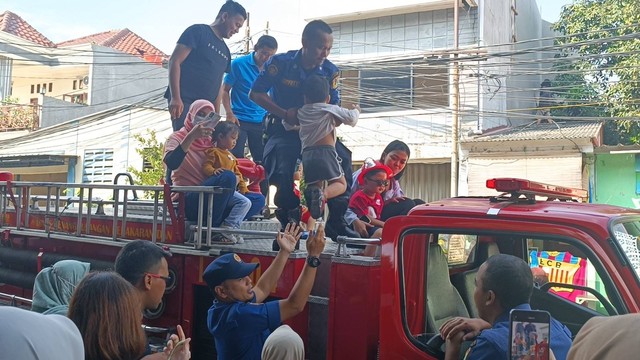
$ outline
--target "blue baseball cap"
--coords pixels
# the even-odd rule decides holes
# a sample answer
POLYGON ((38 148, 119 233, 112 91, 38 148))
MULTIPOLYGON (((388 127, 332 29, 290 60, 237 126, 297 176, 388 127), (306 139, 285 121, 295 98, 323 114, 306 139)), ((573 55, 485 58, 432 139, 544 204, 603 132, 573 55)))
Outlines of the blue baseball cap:
POLYGON ((226 280, 233 279, 239 279, 249 275, 259 266, 259 263, 245 263, 236 253, 229 253, 219 257, 208 265, 203 274, 204 279, 210 288, 213 288, 219 285, 226 280))

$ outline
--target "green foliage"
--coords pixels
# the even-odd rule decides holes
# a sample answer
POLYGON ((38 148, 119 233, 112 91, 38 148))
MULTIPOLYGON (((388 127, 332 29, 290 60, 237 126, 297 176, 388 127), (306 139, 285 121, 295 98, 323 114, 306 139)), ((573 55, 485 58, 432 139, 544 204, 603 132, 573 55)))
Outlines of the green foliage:
POLYGON ((2 105, 0 108, 0 130, 17 129, 34 129, 38 126, 37 121, 36 107, 31 105, 20 105, 17 98, 12 98, 8 97, 2 100, 2 105))
MULTIPOLYGON (((560 75, 555 80, 554 86, 560 87, 569 105, 576 104, 563 109, 553 110, 552 115, 575 116, 589 116, 627 118, 640 117, 640 88, 638 84, 640 72, 640 39, 632 35, 640 32, 640 0, 577 0, 572 4, 564 7, 559 20, 554 26, 554 30, 566 36, 557 39, 556 44, 564 47, 554 68, 560 75), (623 39, 603 40, 622 36, 629 36, 623 39)), ((640 125, 637 121, 621 120, 605 126, 605 144, 621 144, 640 143, 640 125)))
MULTIPOLYGON (((141 145, 135 151, 147 162, 151 165, 148 168, 139 170, 133 166, 129 166, 128 170, 136 179, 138 184, 143 185, 159 185, 164 177, 165 171, 163 161, 163 143, 159 142, 155 131, 147 129, 146 137, 141 134, 133 135, 134 139, 141 145)), ((144 196, 146 198, 152 198, 154 193, 145 191, 144 196)))

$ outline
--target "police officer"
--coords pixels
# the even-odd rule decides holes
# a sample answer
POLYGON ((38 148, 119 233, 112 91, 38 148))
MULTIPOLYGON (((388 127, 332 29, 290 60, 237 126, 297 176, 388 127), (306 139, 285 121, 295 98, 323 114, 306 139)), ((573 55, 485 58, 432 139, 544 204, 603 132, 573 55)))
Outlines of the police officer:
MULTIPOLYGON (((330 84, 330 104, 338 104, 340 100, 338 89, 339 69, 327 59, 333 43, 332 28, 322 20, 313 20, 305 26, 302 36, 302 49, 275 55, 266 65, 266 69, 258 76, 251 90, 250 99, 268 111, 269 115, 265 122, 265 131, 268 138, 264 150, 264 163, 270 183, 278 188, 274 198, 275 205, 277 206, 276 215, 283 228, 289 222, 299 223, 300 217, 300 200, 295 194, 293 188, 293 176, 301 150, 301 146, 298 131, 284 129, 283 120, 290 125, 297 125, 297 109, 304 104, 301 86, 305 79, 313 74, 327 78, 330 84), (268 91, 272 91, 271 97, 268 91)), ((348 193, 329 200, 329 218, 326 225, 327 235, 333 238, 338 235, 358 236, 345 225, 343 217, 348 205, 348 193)), ((352 181, 351 153, 339 140, 336 144, 337 153, 342 160, 342 167, 348 182, 352 181)), ((274 242, 274 251, 278 244, 274 242)), ((349 182, 347 188, 351 188, 349 182)))

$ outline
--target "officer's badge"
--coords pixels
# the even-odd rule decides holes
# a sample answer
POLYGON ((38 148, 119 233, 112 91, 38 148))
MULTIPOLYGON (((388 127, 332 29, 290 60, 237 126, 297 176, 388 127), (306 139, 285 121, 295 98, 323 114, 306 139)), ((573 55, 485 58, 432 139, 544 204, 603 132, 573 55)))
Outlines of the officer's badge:
POLYGON ((267 73, 271 76, 276 76, 278 73, 278 69, 276 65, 274 64, 270 64, 267 69, 267 73))
POLYGON ((236 254, 233 255, 235 260, 238 262, 242 262, 241 258, 236 254))
POLYGON ((332 79, 331 86, 332 89, 337 89, 338 85, 339 77, 339 73, 336 73, 333 77, 332 79))

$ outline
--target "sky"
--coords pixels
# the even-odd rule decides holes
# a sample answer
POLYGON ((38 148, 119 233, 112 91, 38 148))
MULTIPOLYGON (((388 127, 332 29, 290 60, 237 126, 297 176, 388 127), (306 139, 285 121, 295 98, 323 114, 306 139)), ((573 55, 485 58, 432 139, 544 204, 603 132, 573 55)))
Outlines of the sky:
MULTIPOLYGON (((72 0, 0 0, 0 13, 8 9, 21 17, 53 42, 59 42, 105 31, 127 28, 141 36, 167 54, 171 53, 182 31, 194 23, 212 23, 224 0, 111 0, 106 2, 93 0, 84 1, 72 0)), ((390 6, 389 0, 322 0, 322 7, 316 6, 317 2, 310 0, 238 0, 250 14, 250 34, 260 36, 269 22, 270 35, 275 36, 279 43, 279 50, 284 51, 300 47, 300 35, 307 19, 324 15, 366 10, 390 6)), ((537 0, 543 19, 553 22, 557 19, 562 6, 573 0, 537 0)), ((239 33, 227 42, 233 52, 245 33, 246 24, 239 33)), ((393 6, 407 5, 422 2, 418 0, 392 0, 393 6)))

